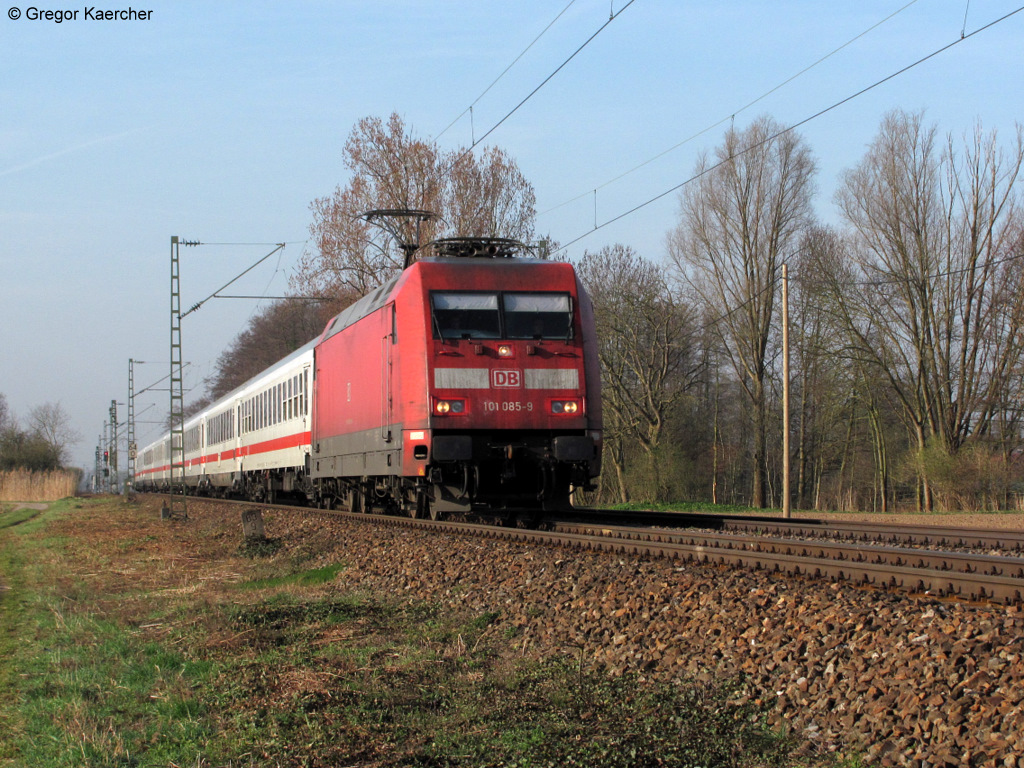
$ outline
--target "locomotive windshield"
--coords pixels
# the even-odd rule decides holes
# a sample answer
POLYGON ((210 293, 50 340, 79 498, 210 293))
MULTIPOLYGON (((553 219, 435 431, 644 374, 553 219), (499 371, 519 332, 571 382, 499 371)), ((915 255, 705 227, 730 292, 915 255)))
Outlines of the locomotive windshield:
POLYGON ((551 293, 510 293, 503 295, 505 326, 505 337, 511 339, 526 339, 567 338, 570 334, 572 317, 569 296, 565 294, 551 293))
POLYGON ((439 292, 431 294, 435 337, 445 339, 529 339, 570 338, 572 331, 572 307, 569 295, 562 293, 513 293, 491 294, 452 292, 439 292))
POLYGON ((435 333, 445 339, 476 339, 487 338, 491 339, 500 337, 500 319, 498 307, 498 296, 494 294, 452 293, 436 293, 432 295, 434 315, 435 333))

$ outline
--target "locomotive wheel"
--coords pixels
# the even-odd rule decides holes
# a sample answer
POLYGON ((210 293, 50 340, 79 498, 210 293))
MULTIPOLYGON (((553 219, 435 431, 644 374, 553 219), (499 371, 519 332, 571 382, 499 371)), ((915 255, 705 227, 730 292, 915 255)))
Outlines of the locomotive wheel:
POLYGON ((436 507, 430 503, 430 497, 425 490, 419 490, 416 496, 416 517, 422 519, 429 518, 436 521, 440 519, 440 513, 436 507))
POLYGON ((349 511, 353 513, 362 513, 363 511, 362 495, 358 488, 353 488, 348 493, 348 501, 349 511))

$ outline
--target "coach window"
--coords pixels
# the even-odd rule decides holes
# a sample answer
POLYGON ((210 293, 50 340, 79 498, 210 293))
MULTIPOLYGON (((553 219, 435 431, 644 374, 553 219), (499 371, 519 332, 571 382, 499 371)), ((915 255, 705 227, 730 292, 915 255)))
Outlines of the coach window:
POLYGON ((502 295, 505 318, 506 339, 525 339, 566 338, 571 334, 572 322, 571 304, 569 295, 556 293, 507 293, 502 295))
POLYGON ((452 293, 433 293, 432 302, 435 338, 450 339, 500 338, 500 319, 498 307, 498 296, 494 294, 452 293))

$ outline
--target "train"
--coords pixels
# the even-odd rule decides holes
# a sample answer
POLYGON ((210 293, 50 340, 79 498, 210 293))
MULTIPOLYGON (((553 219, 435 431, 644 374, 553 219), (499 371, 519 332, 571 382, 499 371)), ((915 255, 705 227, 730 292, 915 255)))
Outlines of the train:
MULTIPOLYGON (((441 519, 456 514, 495 518, 507 523, 570 507, 576 490, 592 490, 600 473, 602 442, 600 378, 592 305, 571 264, 536 258, 516 244, 497 238, 452 238, 433 242, 399 274, 331 318, 318 337, 187 419, 184 425, 184 479, 189 493, 270 502, 288 497, 321 507, 441 519)), ((170 433, 139 451, 134 482, 138 490, 166 491, 172 486, 170 433)))

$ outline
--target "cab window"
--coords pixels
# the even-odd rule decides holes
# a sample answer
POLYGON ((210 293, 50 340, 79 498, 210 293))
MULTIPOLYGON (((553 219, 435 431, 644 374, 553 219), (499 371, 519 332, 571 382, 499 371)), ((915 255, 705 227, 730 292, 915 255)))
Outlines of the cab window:
POLYGON ((497 294, 449 293, 432 294, 434 329, 435 336, 445 339, 489 339, 500 338, 501 330, 497 294))
POLYGON ((566 338, 570 335, 572 317, 570 299, 567 294, 551 293, 507 293, 502 295, 504 310, 506 338, 513 339, 527 339, 566 338))

